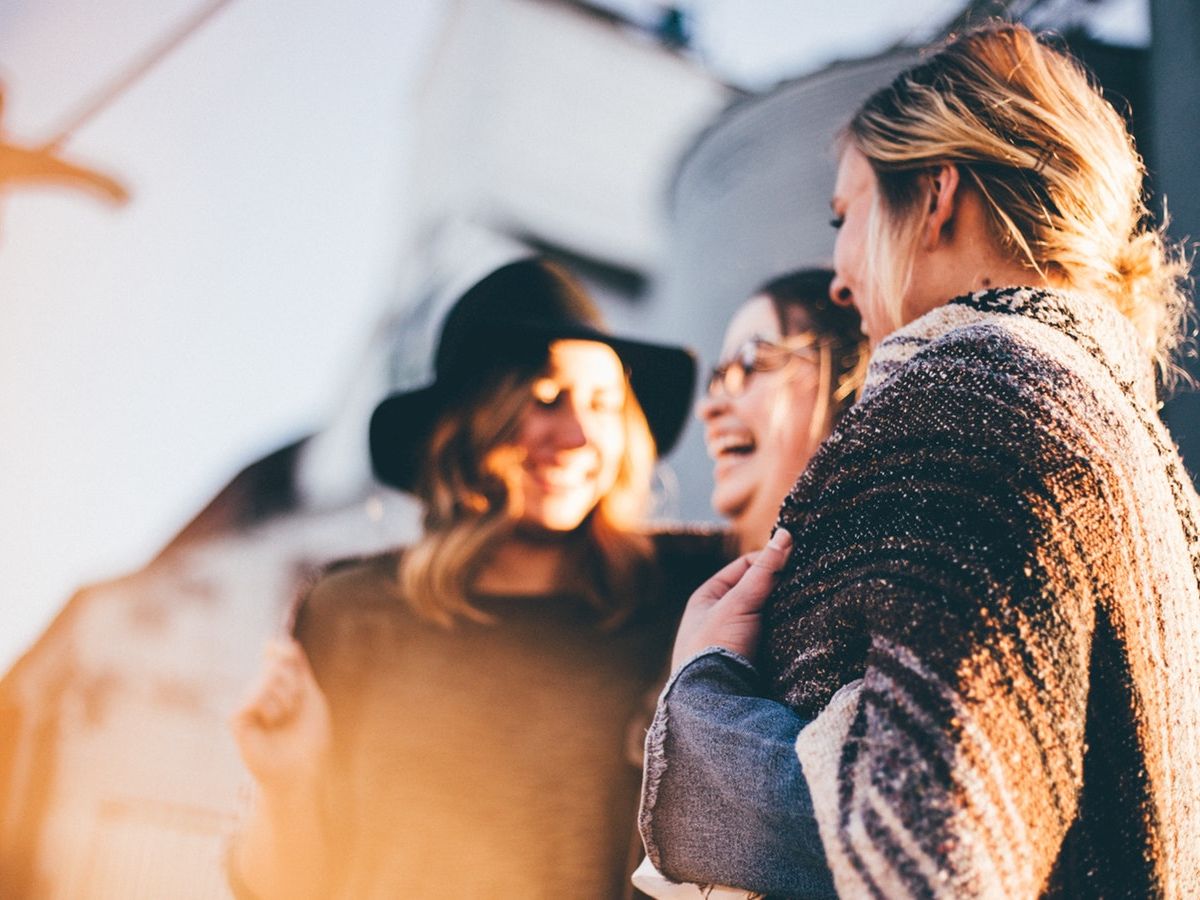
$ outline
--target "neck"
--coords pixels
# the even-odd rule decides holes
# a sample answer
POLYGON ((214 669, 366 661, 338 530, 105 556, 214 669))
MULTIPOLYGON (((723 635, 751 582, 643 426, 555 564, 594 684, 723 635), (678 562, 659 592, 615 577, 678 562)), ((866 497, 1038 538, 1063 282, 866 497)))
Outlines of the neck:
POLYGON ((968 190, 960 194, 953 220, 945 226, 936 239, 920 244, 913 264, 911 288, 904 303, 903 321, 907 323, 954 298, 987 289, 1011 286, 1046 287, 1052 286, 1042 274, 1000 244, 993 236, 983 204, 976 192, 968 190))
POLYGON ((1049 280, 1030 267, 1001 261, 992 265, 980 267, 968 281, 962 289, 953 295, 959 296, 993 288, 1012 287, 1031 287, 1046 288, 1052 286, 1049 280))
POLYGON ((1036 271, 1028 267, 1004 263, 992 265, 983 264, 960 272, 961 277, 946 281, 944 285, 931 295, 941 298, 936 302, 924 304, 907 304, 904 313, 904 323, 909 322, 955 298, 988 289, 1017 286, 1046 288, 1054 285, 1036 271))
POLYGON ((561 587, 563 580, 563 571, 570 544, 567 534, 540 532, 536 534, 518 532, 498 546, 485 565, 475 582, 474 589, 480 593, 493 594, 532 594, 547 593, 561 587))
POLYGON ((780 501, 762 502, 754 504, 741 515, 731 520, 730 525, 736 541, 738 552, 742 554, 761 549, 768 540, 778 516, 779 507, 795 480, 793 477, 786 485, 762 485, 759 489, 759 495, 768 494, 773 498, 778 497, 780 501))

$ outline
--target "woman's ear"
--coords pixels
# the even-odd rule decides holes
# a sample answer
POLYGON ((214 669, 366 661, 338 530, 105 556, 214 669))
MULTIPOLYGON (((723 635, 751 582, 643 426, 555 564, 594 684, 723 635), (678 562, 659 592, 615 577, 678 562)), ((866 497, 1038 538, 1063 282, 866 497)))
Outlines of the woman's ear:
POLYGON ((926 224, 923 230, 922 242, 926 250, 933 250, 944 237, 947 227, 953 219, 958 205, 960 180, 958 167, 951 163, 942 163, 931 168, 929 172, 930 189, 926 224))

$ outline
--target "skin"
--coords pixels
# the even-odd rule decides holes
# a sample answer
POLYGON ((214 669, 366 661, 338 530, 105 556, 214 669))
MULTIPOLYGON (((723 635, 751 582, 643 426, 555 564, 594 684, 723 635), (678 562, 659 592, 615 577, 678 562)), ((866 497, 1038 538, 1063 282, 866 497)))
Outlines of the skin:
POLYGON ((476 589, 484 593, 530 594, 551 591, 560 580, 561 539, 579 527, 616 482, 625 445, 623 415, 627 386, 620 359, 609 346, 595 342, 564 339, 551 345, 546 373, 533 384, 531 401, 524 412, 514 443, 493 449, 484 465, 501 474, 508 486, 521 528, 512 538, 496 548, 476 582, 476 589))
POLYGON ((523 414, 515 446, 519 454, 518 490, 522 525, 564 533, 576 529, 615 484, 625 444, 623 413, 626 396, 626 383, 620 359, 607 344, 579 340, 561 340, 551 345, 546 373, 533 384, 533 400, 523 414))
MULTIPOLYGON (((780 370, 754 373, 741 396, 730 397, 718 389, 697 404, 697 415, 704 424, 706 448, 714 462, 712 504, 715 511, 729 521, 742 553, 761 547, 769 536, 781 503, 812 455, 811 421, 818 404, 819 380, 815 361, 796 359, 780 370)), ((731 319, 722 346, 721 359, 727 359, 753 337, 778 342, 783 337, 775 309, 767 296, 755 296, 748 300, 731 319)))
MULTIPOLYGON (((893 321, 882 298, 874 296, 865 276, 866 246, 870 212, 878 191, 877 180, 866 158, 851 146, 842 153, 831 205, 838 233, 834 254, 835 275, 829 291, 834 302, 855 304, 862 318, 864 331, 873 346, 897 328, 961 295, 990 287, 1013 285, 1047 286, 1048 282, 1020 261, 1010 257, 990 232, 981 198, 962 183, 957 167, 951 164, 934 165, 923 177, 928 201, 917 213, 919 232, 911 263, 912 275, 902 299, 900 322, 893 321)), ((752 659, 757 647, 757 619, 782 563, 778 552, 767 549, 755 557, 744 557, 740 577, 735 569, 724 570, 693 593, 678 634, 672 661, 677 665, 708 647, 721 646, 752 659)))
MULTIPOLYGON (((577 529, 616 482, 625 445, 623 417, 627 384, 620 358, 609 346, 595 342, 561 339, 550 346, 546 371, 533 385, 513 443, 492 449, 484 464, 502 475, 513 493, 521 530, 496 551, 475 585, 482 592, 529 594, 551 590, 558 578, 563 544, 554 538, 577 529)), ((262 790, 236 850, 236 865, 244 881, 264 897, 306 898, 323 896, 320 821, 319 776, 332 739, 330 710, 301 646, 292 639, 279 639, 268 644, 262 670, 230 724, 244 762, 262 790)))
POLYGON ((678 629, 672 655, 672 672, 706 647, 724 646, 750 658, 757 644, 761 626, 762 607, 786 561, 792 545, 791 535, 783 528, 777 530, 761 550, 744 554, 725 566, 691 595, 678 629))
POLYGON ((829 291, 834 302, 854 305, 861 315, 863 330, 873 346, 896 329, 955 297, 987 288, 1013 284, 1043 286, 1048 282, 1032 268, 1010 257, 990 232, 982 199, 962 182, 957 166, 947 163, 933 166, 921 177, 927 196, 926 209, 919 211, 919 234, 911 264, 911 275, 901 302, 901 322, 894 321, 883 298, 875 296, 866 278, 867 237, 870 213, 878 194, 878 183, 868 160, 852 145, 842 153, 831 203, 837 235, 834 252, 834 277, 829 291))

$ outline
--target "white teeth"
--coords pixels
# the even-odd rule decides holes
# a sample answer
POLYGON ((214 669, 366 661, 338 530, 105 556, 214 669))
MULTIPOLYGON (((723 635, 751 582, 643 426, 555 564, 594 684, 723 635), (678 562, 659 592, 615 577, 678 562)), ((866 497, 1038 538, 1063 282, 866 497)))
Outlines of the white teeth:
POLYGON ((567 489, 577 487, 585 483, 588 477, 587 471, 569 468, 549 467, 535 467, 532 471, 535 477, 548 486, 558 489, 567 489))
POLYGON ((728 452, 738 452, 745 453, 752 452, 755 448, 754 439, 748 435, 733 433, 717 435, 708 440, 708 449, 711 456, 715 457, 728 452))

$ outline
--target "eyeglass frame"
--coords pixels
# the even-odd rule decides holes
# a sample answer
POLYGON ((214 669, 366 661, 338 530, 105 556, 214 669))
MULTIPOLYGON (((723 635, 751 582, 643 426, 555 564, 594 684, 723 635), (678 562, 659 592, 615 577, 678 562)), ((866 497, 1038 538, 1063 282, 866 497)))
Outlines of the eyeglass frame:
POLYGON ((721 395, 734 400, 744 395, 754 374, 783 370, 794 359, 799 359, 837 342, 832 338, 807 331, 784 337, 782 341, 774 341, 759 337, 749 338, 740 345, 729 358, 713 366, 705 383, 706 394, 710 397, 716 396, 718 384, 721 395), (777 352, 776 360, 766 365, 760 352, 765 349, 777 352), (741 373, 733 376, 736 380, 732 384, 730 380, 732 373, 741 373))

